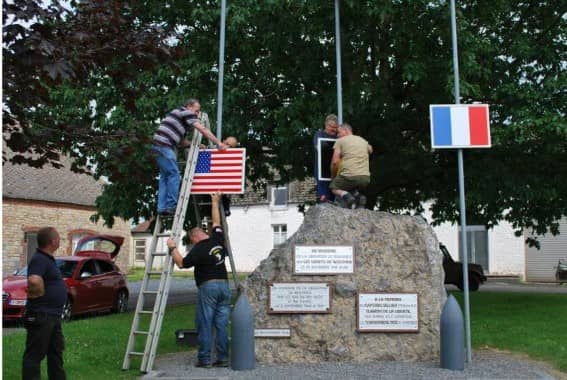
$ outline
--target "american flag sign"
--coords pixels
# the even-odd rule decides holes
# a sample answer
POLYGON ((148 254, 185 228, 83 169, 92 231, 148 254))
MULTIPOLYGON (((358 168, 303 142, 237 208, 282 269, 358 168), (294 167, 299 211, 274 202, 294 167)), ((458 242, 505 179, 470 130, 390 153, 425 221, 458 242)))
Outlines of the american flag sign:
POLYGON ((230 148, 223 151, 215 149, 209 149, 201 150, 199 153, 191 190, 191 194, 209 194, 219 191, 226 194, 240 194, 244 193, 245 185, 245 166, 246 150, 242 148, 230 148))

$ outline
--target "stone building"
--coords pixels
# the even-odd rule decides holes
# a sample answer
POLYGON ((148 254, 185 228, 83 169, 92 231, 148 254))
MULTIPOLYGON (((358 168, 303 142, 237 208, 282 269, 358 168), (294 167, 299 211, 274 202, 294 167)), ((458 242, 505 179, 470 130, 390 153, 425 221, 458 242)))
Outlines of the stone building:
POLYGON ((87 175, 75 173, 70 170, 71 158, 61 156, 62 167, 58 169, 48 164, 40 169, 24 165, 15 165, 7 161, 3 163, 2 246, 2 263, 4 276, 27 264, 37 246, 36 237, 37 231, 44 226, 53 226, 60 232, 61 244, 56 256, 71 255, 79 239, 86 235, 102 233, 122 236, 125 240, 116 262, 122 270, 127 270, 131 261, 130 222, 117 219, 112 229, 103 226, 103 222, 94 223, 89 219, 95 212, 95 198, 102 193, 102 183, 87 175))

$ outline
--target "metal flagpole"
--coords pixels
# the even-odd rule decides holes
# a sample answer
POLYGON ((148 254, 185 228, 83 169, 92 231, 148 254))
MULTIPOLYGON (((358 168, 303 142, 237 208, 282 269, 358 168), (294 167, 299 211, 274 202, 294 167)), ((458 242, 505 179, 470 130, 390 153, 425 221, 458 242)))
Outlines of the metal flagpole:
POLYGON ((342 88, 341 65, 341 53, 340 30, 340 19, 339 4, 339 0, 335 0, 335 23, 336 45, 336 56, 337 78, 337 100, 338 120, 340 125, 343 121, 342 96, 342 88))
POLYGON ((225 45, 226 11, 226 0, 221 0, 221 16, 220 35, 219 58, 219 71, 218 84, 217 107, 217 130, 216 134, 218 139, 222 141, 222 120, 223 98, 224 63, 225 45))
MULTIPOLYGON (((470 322, 469 284, 468 279, 468 262, 466 220, 465 196, 464 179, 463 150, 461 147, 458 151, 458 165, 459 199, 460 214, 461 234, 461 249, 462 255, 461 260, 463 264, 463 289, 464 295, 465 317, 466 351, 467 362, 472 363, 470 322)), ((455 104, 460 104, 460 93, 459 74, 458 53, 457 40, 456 19, 455 0, 450 0, 451 18, 452 43, 453 51, 454 87, 455 104)))

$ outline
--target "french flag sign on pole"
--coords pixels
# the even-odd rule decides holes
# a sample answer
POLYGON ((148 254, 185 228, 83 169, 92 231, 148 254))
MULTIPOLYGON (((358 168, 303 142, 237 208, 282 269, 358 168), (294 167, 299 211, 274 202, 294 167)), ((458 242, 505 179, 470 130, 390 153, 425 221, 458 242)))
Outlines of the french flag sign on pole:
POLYGON ((245 190, 245 168, 246 150, 242 148, 232 148, 227 150, 208 149, 200 150, 198 157, 192 184, 191 189, 191 194, 209 194, 219 191, 226 194, 242 194, 245 190))
POLYGON ((489 148, 491 145, 489 121, 489 109, 487 104, 475 104, 469 105, 460 104, 456 105, 430 105, 430 114, 431 138, 432 148, 440 149, 447 148, 489 148))

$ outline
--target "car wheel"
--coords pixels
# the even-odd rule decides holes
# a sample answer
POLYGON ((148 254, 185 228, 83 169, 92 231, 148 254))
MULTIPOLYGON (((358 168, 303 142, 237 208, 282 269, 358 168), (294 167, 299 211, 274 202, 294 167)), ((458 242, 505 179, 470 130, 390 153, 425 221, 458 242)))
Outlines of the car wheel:
POLYGON ((477 291, 479 288, 480 284, 480 280, 479 276, 473 273, 471 274, 469 274, 469 291, 477 291))
POLYGON ((123 313, 127 310, 128 302, 128 295, 126 291, 124 290, 120 290, 116 298, 113 310, 116 313, 123 313))
POLYGON ((70 298, 68 298, 64 306, 61 319, 66 322, 70 320, 72 317, 72 302, 70 298))

